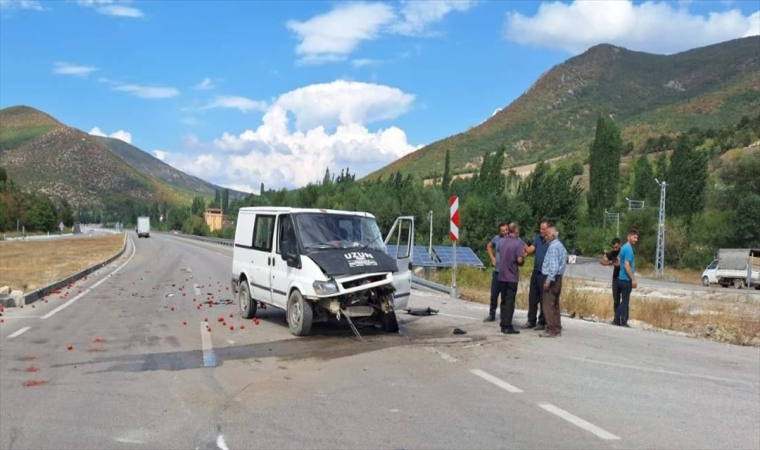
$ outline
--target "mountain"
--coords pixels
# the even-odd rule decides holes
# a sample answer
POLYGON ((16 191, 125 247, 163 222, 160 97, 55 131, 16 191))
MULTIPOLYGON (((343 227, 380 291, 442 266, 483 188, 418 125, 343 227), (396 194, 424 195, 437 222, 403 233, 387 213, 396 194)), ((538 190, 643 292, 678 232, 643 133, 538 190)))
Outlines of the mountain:
POLYGON ((450 151, 452 173, 473 172, 486 152, 494 152, 501 144, 506 147, 505 168, 573 154, 586 155, 594 136, 596 120, 600 115, 612 118, 621 129, 624 142, 632 142, 637 149, 650 137, 684 131, 692 127, 710 128, 736 124, 743 115, 753 116, 760 110, 760 35, 725 42, 672 55, 658 55, 638 52, 607 44, 597 45, 553 68, 539 77, 527 91, 506 107, 494 113, 490 118, 466 131, 428 145, 370 174, 364 178, 386 177, 396 171, 424 178, 443 174, 446 150, 450 151))
MULTIPOLYGON (((194 195, 201 195, 207 197, 213 197, 216 190, 225 189, 178 170, 140 149, 119 139, 94 136, 133 167, 142 172, 162 182, 194 195)), ((242 198, 249 194, 243 192, 230 189, 230 198, 242 198)))
POLYGON ((189 203, 194 195, 213 196, 216 187, 171 168, 144 152, 132 146, 127 150, 115 151, 110 147, 115 145, 97 137, 67 126, 41 111, 25 106, 15 106, 0 110, 0 166, 5 167, 10 178, 25 191, 43 193, 66 200, 73 205, 114 205, 128 200, 139 202, 189 203))

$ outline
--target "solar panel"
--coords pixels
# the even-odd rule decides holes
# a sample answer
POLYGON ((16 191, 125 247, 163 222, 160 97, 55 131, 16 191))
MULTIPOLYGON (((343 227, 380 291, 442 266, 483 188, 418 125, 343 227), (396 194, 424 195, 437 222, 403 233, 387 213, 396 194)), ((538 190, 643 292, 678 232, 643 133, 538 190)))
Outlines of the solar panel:
MULTIPOLYGON (((484 267, 484 265, 470 247, 457 247, 456 251, 457 261, 457 265, 466 265, 471 266, 484 267)), ((451 267, 453 264, 453 247, 445 246, 434 246, 433 249, 436 255, 440 261, 440 265, 446 267, 451 267)))
MULTIPOLYGON (((433 267, 439 265, 429 258, 427 248, 423 246, 416 245, 413 247, 412 260, 412 266, 424 266, 433 267)), ((387 252, 390 257, 396 258, 397 246, 396 244, 386 244, 387 252)))

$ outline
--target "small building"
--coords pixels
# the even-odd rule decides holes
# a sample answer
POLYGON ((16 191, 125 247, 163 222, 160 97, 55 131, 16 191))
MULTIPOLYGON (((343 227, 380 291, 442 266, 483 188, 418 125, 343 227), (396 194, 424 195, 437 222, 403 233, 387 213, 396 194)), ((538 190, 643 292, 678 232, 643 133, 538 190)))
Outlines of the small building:
POLYGON ((204 212, 204 219, 209 228, 212 232, 217 230, 222 229, 223 220, 223 216, 221 208, 207 208, 204 212))

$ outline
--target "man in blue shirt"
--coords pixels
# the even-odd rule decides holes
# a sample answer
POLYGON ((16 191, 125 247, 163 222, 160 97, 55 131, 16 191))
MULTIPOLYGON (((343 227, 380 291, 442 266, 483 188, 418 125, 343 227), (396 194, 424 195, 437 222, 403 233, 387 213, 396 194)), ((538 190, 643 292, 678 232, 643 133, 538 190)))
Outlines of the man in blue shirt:
POLYGON ((490 289, 490 307, 489 314, 484 320, 484 322, 491 322, 495 321, 495 315, 498 302, 499 288, 498 275, 500 262, 499 251, 499 243, 501 239, 507 235, 508 223, 505 222, 498 225, 498 234, 493 237, 487 245, 487 251, 494 269, 493 271, 490 289))
POLYGON ((545 220, 540 223, 539 233, 534 236, 532 245, 525 247, 526 256, 535 252, 533 273, 531 275, 529 293, 529 306, 527 323, 521 328, 526 329, 534 328, 537 330, 541 330, 545 329, 545 319, 542 304, 544 277, 541 271, 544 258, 548 247, 548 243, 545 236, 551 224, 545 220), (537 321, 537 314, 540 305, 541 307, 540 314, 537 321))
POLYGON ((542 273, 544 277, 542 304, 542 311, 544 312, 546 322, 545 331, 539 334, 540 337, 557 337, 561 335, 561 329, 560 298, 562 286, 562 280, 567 263, 568 255, 564 245, 558 240, 558 232, 556 227, 549 227, 545 235, 548 245, 547 251, 542 264, 542 273))
POLYGON ((519 334, 519 331, 514 329, 512 322, 515 306, 515 299, 518 288, 519 276, 519 266, 524 265, 525 244, 519 237, 519 227, 517 223, 513 222, 509 224, 507 236, 502 239, 499 244, 500 264, 500 268, 498 278, 501 297, 501 317, 500 324, 502 333, 509 334, 519 334))
POLYGON ((619 277, 619 286, 621 299, 614 317, 613 324, 618 326, 629 327, 627 323, 629 310, 629 302, 631 291, 637 287, 637 281, 635 277, 635 267, 633 246, 638 242, 638 230, 632 228, 627 235, 627 243, 622 246, 618 255, 620 268, 619 277))

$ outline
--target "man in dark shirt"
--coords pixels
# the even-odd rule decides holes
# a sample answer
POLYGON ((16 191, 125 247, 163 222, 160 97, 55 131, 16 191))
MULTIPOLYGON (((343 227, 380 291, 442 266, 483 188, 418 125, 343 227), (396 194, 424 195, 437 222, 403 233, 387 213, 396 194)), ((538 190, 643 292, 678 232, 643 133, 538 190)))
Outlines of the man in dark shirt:
POLYGON ((519 226, 516 222, 512 222, 508 228, 508 235, 501 240, 498 245, 500 261, 498 278, 502 302, 501 305, 501 316, 500 325, 502 333, 509 334, 519 334, 518 330, 514 329, 512 322, 515 306, 515 299, 518 288, 519 276, 519 266, 523 266, 525 253, 524 248, 525 244, 519 237, 519 226))
POLYGON ((494 268, 492 275, 490 297, 490 305, 489 314, 484 320, 484 322, 491 322, 495 321, 496 310, 498 305, 499 287, 498 274, 500 261, 498 243, 499 245, 500 240, 506 236, 508 232, 508 223, 499 223, 498 232, 487 245, 487 250, 491 263, 494 268))
POLYGON ((548 243, 545 237, 551 224, 545 220, 540 223, 539 233, 534 236, 532 245, 524 247, 526 255, 535 253, 534 262, 534 267, 531 276, 529 292, 529 306, 527 323, 521 328, 528 329, 534 328, 537 330, 545 330, 545 320, 543 308, 541 308, 539 317, 537 322, 537 316, 542 300, 543 294, 544 276, 541 272, 545 255, 548 248, 548 243))
POLYGON ((618 256, 620 252, 621 244, 621 240, 616 236, 611 242, 612 251, 605 253, 600 262, 601 265, 606 266, 613 266, 612 286, 613 306, 613 315, 617 310, 620 302, 621 294, 620 296, 619 278, 620 266, 618 256))

